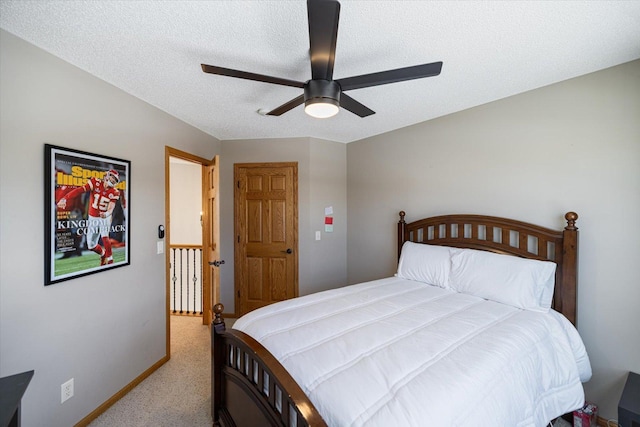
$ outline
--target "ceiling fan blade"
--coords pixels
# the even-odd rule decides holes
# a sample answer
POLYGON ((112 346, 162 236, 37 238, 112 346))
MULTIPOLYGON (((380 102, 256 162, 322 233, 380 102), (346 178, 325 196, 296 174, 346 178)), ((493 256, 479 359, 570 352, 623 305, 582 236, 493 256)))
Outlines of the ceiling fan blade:
POLYGON ((278 107, 266 114, 267 115, 275 116, 279 116, 288 111, 304 103, 304 94, 297 97, 278 107))
POLYGON ((329 0, 307 0, 310 47, 310 54, 312 77, 313 80, 332 80, 335 57, 335 53, 340 9, 340 5, 337 1, 329 0))
POLYGON ((207 73, 239 78, 256 81, 276 84, 300 88, 304 88, 304 83, 286 79, 247 72, 226 68, 204 64, 201 64, 202 70, 207 73))
POLYGON ((440 75, 443 62, 432 63, 414 66, 374 73, 336 80, 340 85, 342 91, 350 90, 410 80, 440 75))
POLYGON ((341 92, 340 99, 340 106, 345 109, 361 117, 366 117, 376 113, 375 112, 352 98, 345 94, 341 92))

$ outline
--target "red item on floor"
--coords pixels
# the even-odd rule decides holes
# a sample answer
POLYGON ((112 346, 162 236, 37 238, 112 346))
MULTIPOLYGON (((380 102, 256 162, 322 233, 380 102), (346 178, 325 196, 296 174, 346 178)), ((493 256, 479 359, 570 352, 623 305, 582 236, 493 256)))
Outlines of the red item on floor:
POLYGON ((596 427, 597 423, 597 419, 598 409, 597 405, 587 402, 584 407, 573 412, 573 427, 596 427))

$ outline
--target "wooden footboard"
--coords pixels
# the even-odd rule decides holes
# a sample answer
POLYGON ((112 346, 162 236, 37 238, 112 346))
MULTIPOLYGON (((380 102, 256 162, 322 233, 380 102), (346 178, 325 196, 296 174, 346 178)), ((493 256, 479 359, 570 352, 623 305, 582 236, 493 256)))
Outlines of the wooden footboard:
POLYGON ((234 427, 277 426, 295 427, 314 426, 326 426, 325 422, 302 390, 289 374, 275 358, 255 340, 242 332, 234 330, 226 330, 222 314, 224 308, 221 303, 213 307, 214 317, 211 332, 212 360, 212 413, 214 426, 234 427))

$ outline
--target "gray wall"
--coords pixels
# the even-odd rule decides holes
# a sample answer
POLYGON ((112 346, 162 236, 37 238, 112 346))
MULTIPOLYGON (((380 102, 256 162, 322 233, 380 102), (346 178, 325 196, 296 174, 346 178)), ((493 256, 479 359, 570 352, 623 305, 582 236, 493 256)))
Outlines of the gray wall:
POLYGON ((220 141, 125 93, 77 68, 5 32, 0 30, 0 235, 0 377, 35 369, 35 375, 23 399, 23 426, 28 427, 67 427, 76 423, 154 364, 165 356, 165 256, 156 254, 156 227, 164 221, 164 146, 168 145, 210 159, 220 151, 220 141), (132 169, 130 211, 131 241, 131 265, 45 287, 43 283, 43 206, 44 196, 43 171, 45 143, 131 160, 132 169), (75 397, 60 405, 60 384, 74 377, 75 397))
POLYGON ((221 301, 225 306, 225 312, 234 312, 234 275, 233 266, 234 238, 233 171, 235 163, 288 162, 298 162, 299 246, 299 294, 303 295, 343 285, 346 281, 347 273, 346 242, 347 231, 346 224, 346 148, 345 144, 309 138, 292 138, 286 139, 242 140, 222 141, 222 148, 220 174, 221 258, 227 262, 221 269, 221 301), (335 225, 333 233, 324 233, 324 209, 328 206, 332 206, 334 210, 335 225), (315 233, 319 229, 322 233, 322 239, 315 242, 315 233))
POLYGON ((510 217, 554 228, 563 228, 563 213, 573 210, 579 214, 580 252, 578 303, 578 328, 587 346, 594 373, 592 380, 585 386, 587 398, 599 404, 603 418, 616 418, 618 400, 628 371, 640 372, 640 308, 640 271, 637 266, 640 255, 640 89, 640 60, 626 64, 382 135, 347 144, 348 198, 348 276, 351 283, 387 276, 394 272, 396 261, 395 225, 398 211, 405 210, 409 221, 428 216, 450 213, 474 213, 510 217))
POLYGON ((310 160, 309 178, 310 182, 309 228, 300 231, 304 236, 309 250, 306 261, 308 265, 306 278, 301 283, 300 294, 307 294, 325 290, 345 285, 347 280, 347 219, 346 148, 345 144, 310 138, 310 160), (327 233, 324 229, 325 207, 333 207, 333 232, 327 233), (321 231, 321 241, 315 241, 315 231, 321 231))

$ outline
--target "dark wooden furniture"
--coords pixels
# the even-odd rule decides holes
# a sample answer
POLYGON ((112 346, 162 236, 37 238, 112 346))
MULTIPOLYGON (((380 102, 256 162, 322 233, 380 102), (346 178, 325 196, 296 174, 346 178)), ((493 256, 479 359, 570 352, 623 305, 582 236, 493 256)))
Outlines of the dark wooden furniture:
MULTIPOLYGON (((247 427, 256 426, 327 426, 320 414, 292 377, 264 347, 251 337, 239 331, 226 329, 222 314, 224 307, 218 303, 214 308, 215 317, 211 328, 212 362, 212 413, 214 425, 247 427)), ((565 315, 572 323, 576 322, 577 257, 578 233, 575 223, 579 215, 571 211, 565 215, 567 224, 564 230, 558 231, 514 220, 490 216, 472 215, 450 215, 433 217, 405 223, 405 211, 401 211, 398 226, 398 257, 405 241, 484 250, 534 259, 554 261, 557 265, 553 304, 555 309, 565 315)))
POLYGON ((618 423, 619 427, 640 427, 640 375, 633 372, 629 372, 618 406, 618 423))
POLYGON ((33 376, 34 370, 6 377, 0 378, 0 426, 5 427, 19 427, 21 424, 21 400, 33 376))

